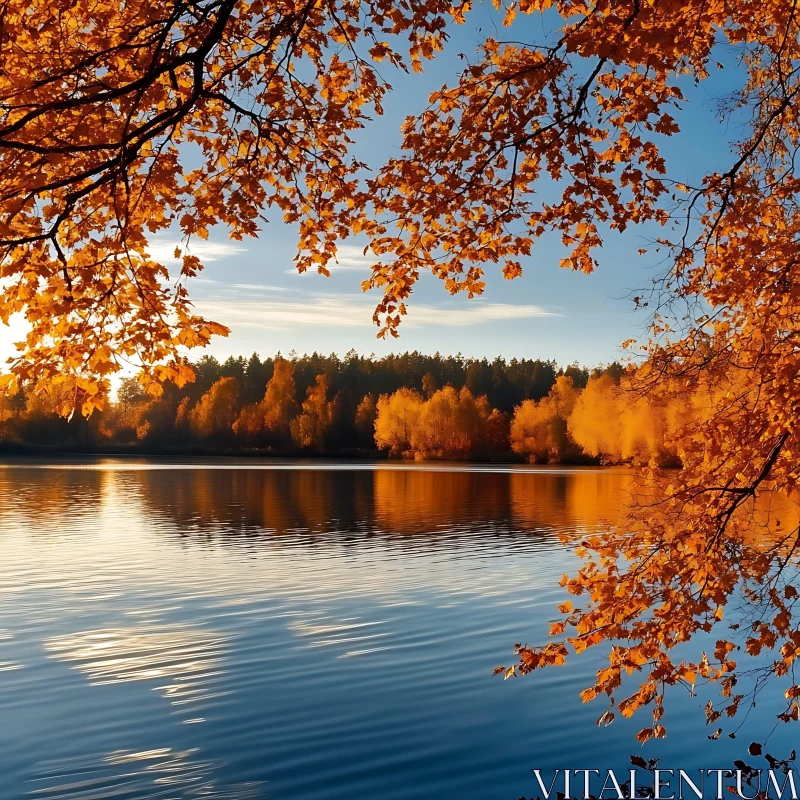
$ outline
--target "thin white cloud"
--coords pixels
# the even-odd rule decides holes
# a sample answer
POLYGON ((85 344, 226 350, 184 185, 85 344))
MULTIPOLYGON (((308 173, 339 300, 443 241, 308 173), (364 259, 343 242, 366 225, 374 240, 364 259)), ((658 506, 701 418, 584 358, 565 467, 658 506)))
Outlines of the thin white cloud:
MULTIPOLYGON (((197 300, 196 304, 198 311, 234 329, 241 326, 269 329, 283 329, 317 327, 354 327, 371 328, 374 306, 368 301, 354 299, 350 296, 335 296, 299 302, 273 301, 257 301, 197 300)), ((497 303, 466 302, 457 306, 449 305, 440 307, 412 304, 403 324, 409 328, 435 326, 462 327, 491 322, 562 316, 535 305, 520 305, 497 303)))
POLYGON ((255 284, 232 284, 232 288, 244 290, 267 291, 283 292, 288 291, 287 287, 283 287, 271 285, 255 284))
POLYGON ((303 326, 368 327, 371 322, 368 307, 334 299, 307 302, 259 301, 199 300, 195 302, 196 309, 201 313, 223 323, 235 330, 238 326, 255 327, 269 329, 283 329, 303 326))
POLYGON ((506 320, 563 316, 536 305, 525 304, 484 303, 468 301, 457 307, 415 306, 411 304, 407 319, 411 325, 430 325, 465 326, 481 323, 506 320))
POLYGON ((175 257, 176 248, 180 249, 182 254, 188 253, 197 257, 203 264, 246 252, 246 248, 237 243, 231 242, 215 242, 193 238, 187 250, 183 242, 178 240, 156 238, 148 244, 149 255, 154 259, 165 264, 178 261, 175 257))
MULTIPOLYGON (((327 265, 331 272, 352 271, 368 272, 372 264, 381 259, 368 251, 366 256, 363 251, 363 247, 352 245, 339 245, 337 249, 337 255, 336 260, 327 265)), ((286 270, 286 274, 300 275, 294 267, 286 270)))

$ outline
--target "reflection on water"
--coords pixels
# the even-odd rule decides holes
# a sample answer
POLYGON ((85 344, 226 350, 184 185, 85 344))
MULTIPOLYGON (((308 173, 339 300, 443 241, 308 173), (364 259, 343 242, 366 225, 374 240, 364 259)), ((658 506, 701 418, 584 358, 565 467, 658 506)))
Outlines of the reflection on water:
POLYGON ((196 751, 173 752, 166 748, 141 752, 118 751, 96 758, 79 758, 45 762, 32 782, 30 795, 47 800, 99 800, 112 797, 124 800, 153 800, 157 798, 181 800, 204 798, 211 800, 253 800, 260 796, 259 785, 252 784, 217 786, 214 777, 215 763, 198 759, 196 751))
MULTIPOLYGON (((514 642, 544 642, 555 606, 564 599, 558 580, 578 564, 558 534, 584 535, 613 523, 631 478, 626 471, 346 465, 170 465, 107 461, 78 465, 17 463, 0 471, 0 797, 97 798, 269 797, 274 800, 459 797, 497 800, 537 794, 529 769, 563 767, 565 754, 577 752, 574 767, 625 767, 638 722, 621 719, 605 730, 594 726, 599 710, 577 699, 601 660, 593 652, 567 666, 521 682, 491 679, 492 668, 507 660, 514 642)), ((705 699, 688 697, 676 705, 669 738, 647 751, 678 767, 707 766, 709 744, 697 706, 705 699)), ((720 740, 712 753, 714 764, 741 756, 733 740, 720 740)), ((769 705, 754 725, 772 726, 769 705)))
POLYGON ((303 469, 209 469, 187 464, 174 470, 142 469, 140 465, 113 462, 85 468, 75 467, 56 469, 44 464, 40 477, 35 469, 6 469, 7 480, 20 473, 41 478, 18 486, 15 493, 16 512, 38 523, 56 523, 65 511, 90 514, 114 501, 129 504, 134 498, 152 513, 168 515, 182 533, 196 529, 207 533, 210 526, 236 526, 240 530, 279 534, 321 530, 339 522, 341 529, 379 527, 389 533, 416 532, 437 533, 436 522, 449 529, 455 524, 512 523, 524 528, 554 528, 613 520, 621 493, 631 480, 628 470, 557 469, 477 470, 430 468, 333 469, 316 467, 303 469))
POLYGON ((185 705, 210 699, 221 694, 213 688, 220 684, 223 673, 221 666, 225 645, 225 638, 212 632, 192 629, 181 625, 156 626, 97 630, 54 637, 44 643, 45 649, 56 658, 76 663, 77 668, 96 686, 130 681, 161 680, 169 679, 173 682, 157 687, 173 705, 185 705))
POLYGON ((349 657, 377 652, 388 648, 380 647, 380 640, 390 634, 382 628, 389 620, 365 622, 356 617, 339 620, 329 617, 312 621, 298 621, 289 623, 288 628, 295 636, 307 638, 309 647, 345 646, 350 647, 359 647, 363 649, 349 649, 338 657, 349 657))
POLYGON ((21 669, 22 665, 13 661, 6 661, 2 660, 3 653, 10 648, 3 649, 4 643, 9 642, 13 637, 9 631, 0 630, 0 673, 21 669))

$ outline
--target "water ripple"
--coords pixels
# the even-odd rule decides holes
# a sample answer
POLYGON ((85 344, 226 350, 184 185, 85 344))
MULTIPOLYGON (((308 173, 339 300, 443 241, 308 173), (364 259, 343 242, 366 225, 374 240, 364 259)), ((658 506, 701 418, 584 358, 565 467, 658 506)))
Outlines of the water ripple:
POLYGON ((164 748, 145 751, 116 751, 102 756, 74 758, 45 762, 38 765, 38 772, 27 795, 44 800, 106 800, 113 797, 119 800, 191 800, 197 798, 208 800, 254 800, 264 796, 258 783, 218 785, 213 775, 220 765, 214 761, 199 759, 197 750, 177 751, 164 748))
POLYGON ((222 666, 226 645, 226 637, 208 630, 172 624, 88 631, 53 637, 45 642, 45 649, 56 659, 75 662, 78 670, 87 676, 92 685, 109 685, 134 681, 173 679, 172 683, 157 686, 158 690, 175 706, 204 701, 224 694, 214 687, 221 684, 224 673, 222 666))

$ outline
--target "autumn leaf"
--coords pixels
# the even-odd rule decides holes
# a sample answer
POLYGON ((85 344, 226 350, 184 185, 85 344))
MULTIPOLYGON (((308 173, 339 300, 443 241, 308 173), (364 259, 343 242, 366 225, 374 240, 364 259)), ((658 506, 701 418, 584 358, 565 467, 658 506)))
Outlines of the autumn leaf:
POLYGON ((596 723, 598 726, 605 727, 609 725, 614 721, 615 715, 608 709, 597 721, 596 723))

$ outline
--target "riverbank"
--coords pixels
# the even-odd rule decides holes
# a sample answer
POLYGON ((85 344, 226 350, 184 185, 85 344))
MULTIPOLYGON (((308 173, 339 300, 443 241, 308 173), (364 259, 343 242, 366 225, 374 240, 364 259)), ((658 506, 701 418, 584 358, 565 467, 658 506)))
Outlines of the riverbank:
MULTIPOLYGON (((466 459, 438 458, 419 459, 391 457, 387 451, 363 449, 346 449, 334 451, 283 450, 248 448, 237 448, 226 446, 155 446, 144 443, 118 444, 89 444, 61 443, 52 445, 15 442, 0 442, 0 457, 36 457, 43 458, 54 456, 130 457, 183 458, 231 458, 272 460, 301 459, 311 461, 371 461, 400 463, 449 462, 488 464, 530 464, 531 462, 512 452, 501 452, 493 454, 478 454, 466 459)), ((606 466, 600 460, 582 456, 574 459, 561 461, 551 466, 606 466)))

